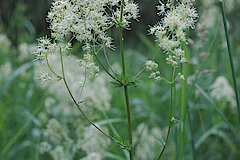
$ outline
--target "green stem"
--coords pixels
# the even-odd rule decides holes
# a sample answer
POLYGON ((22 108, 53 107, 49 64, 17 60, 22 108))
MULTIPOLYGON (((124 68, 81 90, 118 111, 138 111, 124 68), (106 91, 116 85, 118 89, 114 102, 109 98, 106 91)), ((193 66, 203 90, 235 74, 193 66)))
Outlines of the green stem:
MULTIPOLYGON (((124 90, 126 106, 127 111, 128 127, 128 131, 129 143, 131 147, 131 149, 129 151, 130 160, 133 160, 133 152, 132 139, 132 135, 131 118, 131 113, 129 99, 128 92, 128 88, 125 84, 125 82, 124 83, 124 90)), ((122 64, 123 80, 124 82, 126 77, 125 63, 124 59, 123 46, 123 33, 122 35, 123 29, 123 23, 122 25, 123 19, 123 12, 124 4, 124 0, 121 0, 121 6, 120 11, 121 11, 120 15, 119 32, 120 44, 120 48, 122 64)))
MULTIPOLYGON (((187 85, 188 69, 188 65, 189 64, 185 63, 183 64, 182 65, 182 73, 185 79, 185 80, 182 81, 181 99, 181 109, 180 122, 179 135, 179 152, 178 157, 179 155, 178 159, 181 160, 182 158, 182 157, 183 137, 184 126, 185 116, 187 105, 187 85)), ((185 56, 188 60, 189 59, 189 55, 188 51, 189 52, 186 45, 184 45, 183 44, 185 56)))
POLYGON ((222 0, 220 0, 221 9, 223 21, 225 33, 226 39, 228 50, 230 62, 231 66, 232 76, 234 84, 235 96, 236 96, 237 108, 238 112, 239 124, 240 122, 240 107, 239 96, 237 83, 235 71, 233 62, 232 53, 231 49, 230 44, 228 33, 227 27, 226 16, 224 8, 224 4, 223 4, 222 0))
POLYGON ((49 63, 48 56, 47 55, 45 56, 47 65, 51 72, 58 78, 63 78, 55 72, 52 68, 49 63))
POLYGON ((65 77, 64 66, 63 62, 63 58, 61 48, 60 49, 60 58, 61 64, 62 74, 62 78, 67 89, 69 93, 69 94, 73 101, 76 106, 81 113, 87 120, 91 125, 92 125, 99 131, 104 135, 110 139, 113 140, 115 139, 109 135, 102 130, 90 119, 88 117, 80 107, 73 95, 69 87, 65 77))
MULTIPOLYGON (((172 82, 171 87, 171 91, 170 95, 171 93, 170 98, 171 96, 170 102, 171 100, 170 104, 171 102, 170 107, 170 113, 169 124, 167 133, 166 142, 165 140, 163 148, 158 158, 158 160, 160 160, 166 148, 166 146, 168 142, 169 137, 171 129, 172 122, 173 112, 173 88, 174 84, 172 82)), ((175 69, 173 66, 172 71, 172 78, 171 76, 172 81, 173 81, 175 73, 175 69)))
POLYGON ((119 76, 114 72, 114 71, 111 65, 108 57, 106 52, 106 48, 104 46, 103 50, 104 52, 104 56, 107 63, 111 72, 117 77, 119 76))
MULTIPOLYGON (((87 72, 86 74, 87 70, 86 66, 85 65, 84 72, 84 79, 82 87, 81 85, 80 98, 79 97, 80 101, 82 96, 83 90, 84 89, 87 79, 87 72)), ((87 65, 87 64, 86 63, 86 65, 87 65)))
POLYGON ((131 119, 131 113, 129 101, 128 90, 127 86, 124 86, 124 91, 126 103, 127 114, 128 124, 128 129, 129 139, 129 143, 131 147, 130 151, 129 149, 130 160, 133 160, 133 153, 132 138, 132 134, 131 119))
POLYGON ((193 129, 192 125, 193 127, 192 122, 191 115, 189 106, 187 104, 187 113, 189 122, 190 130, 191 142, 193 154, 193 160, 194 160, 198 159, 196 157, 196 150, 194 140, 194 134, 193 129))
POLYGON ((101 66, 108 75, 112 78, 118 82, 120 82, 120 80, 112 75, 108 70, 102 63, 98 57, 96 53, 93 53, 96 59, 101 66))

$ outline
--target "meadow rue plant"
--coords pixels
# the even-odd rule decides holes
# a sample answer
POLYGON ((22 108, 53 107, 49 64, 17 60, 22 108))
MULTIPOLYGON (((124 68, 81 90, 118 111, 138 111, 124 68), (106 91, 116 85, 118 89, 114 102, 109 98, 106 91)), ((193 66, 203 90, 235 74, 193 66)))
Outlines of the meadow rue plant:
MULTIPOLYGON (((123 50, 123 42, 122 29, 130 29, 131 19, 137 20, 139 16, 139 10, 138 6, 134 1, 128 0, 55 0, 52 4, 51 9, 47 16, 47 20, 50 24, 51 38, 44 37, 38 39, 38 45, 34 53, 36 56, 36 60, 40 60, 42 64, 45 64, 55 79, 63 81, 71 98, 76 106, 89 123, 90 123, 99 131, 104 135, 119 144, 123 147, 127 145, 122 143, 125 141, 117 140, 101 129, 100 127, 93 123, 91 119, 86 115, 85 110, 81 108, 86 99, 82 100, 83 91, 86 84, 87 80, 96 77, 99 73, 99 67, 95 65, 94 58, 95 58, 108 75, 121 86, 124 86, 124 88, 128 118, 129 142, 128 148, 131 160, 133 159, 133 153, 131 147, 132 143, 131 124, 131 116, 127 88, 129 82, 126 82, 126 75, 123 50), (78 81, 77 86, 81 87, 80 94, 80 100, 77 100, 69 86, 66 76, 64 66, 65 57, 63 56, 68 54, 71 48, 71 44, 73 39, 74 39, 83 44, 83 50, 85 53, 82 59, 78 60, 79 68, 83 68, 84 78, 82 81, 78 81), (107 60, 105 47, 112 49, 114 48, 111 37, 107 33, 108 30, 114 26, 119 27, 121 57, 122 59, 122 67, 123 75, 122 80, 114 73, 110 73, 100 60, 98 55, 103 49, 106 60, 107 60), (51 54, 59 53, 60 58, 59 63, 61 67, 61 74, 52 67, 49 58, 51 54)), ((41 81, 44 82, 53 78, 47 73, 43 71, 40 77, 41 81)), ((109 63, 109 67, 112 72, 113 71, 109 63)))
POLYGON ((38 15, 45 12, 46 8, 36 5, 42 1, 38 0, 27 3, 23 1, 16 3, 3 0, 0 6, 0 33, 0 44, 0 159, 12 159, 23 160, 27 159, 68 160, 155 160, 169 159, 186 160, 208 159, 212 158, 238 160, 240 156, 239 148, 240 140, 236 109, 240 116, 238 86, 239 75, 234 70, 238 57, 239 28, 240 24, 237 20, 240 0, 208 0, 196 1, 197 7, 200 11, 199 22, 193 0, 158 0, 154 1, 114 0, 55 0, 47 1, 52 4, 46 16, 49 31, 48 35, 37 39, 38 45, 27 44, 37 35, 41 35, 46 25, 38 15), (148 30, 152 37, 150 39, 143 34, 142 30, 151 20, 151 25, 148 30), (33 55, 28 55, 31 51, 35 56, 34 64, 32 60, 33 55), (155 52, 152 57, 148 57, 148 52, 155 52), (227 50, 229 55, 230 67, 227 62, 227 50), (138 23, 132 23, 141 19, 140 25, 135 28, 138 23), (10 10, 8 6, 16 6, 10 10), (37 12, 31 12, 37 8, 37 12), (141 18, 139 13, 141 7, 141 18), (232 82, 230 75, 232 71, 232 82))
MULTIPOLYGON (((149 31, 150 35, 154 35, 159 46, 166 55, 166 63, 172 66, 171 79, 172 80, 168 80, 161 75, 159 71, 157 71, 157 64, 153 61, 147 61, 145 65, 146 70, 151 72, 149 78, 154 78, 158 82, 162 80, 166 82, 171 85, 171 103, 169 125, 167 135, 163 148, 158 158, 161 159, 166 147, 168 140, 172 124, 173 114, 173 88, 175 84, 176 80, 182 81, 182 96, 185 95, 187 82, 185 77, 187 73, 184 65, 187 61, 186 54, 183 48, 184 45, 188 44, 187 39, 187 30, 195 28, 195 23, 197 22, 198 16, 196 9, 193 4, 195 0, 179 0, 175 1, 173 0, 163 1, 159 0, 159 5, 157 6, 158 14, 162 19, 155 25, 150 27, 149 31), (182 64, 183 75, 180 71, 176 76, 175 73, 176 69, 182 64)), ((182 136, 180 132, 180 136, 179 144, 181 149, 182 136)), ((184 101, 182 98, 182 108, 185 108, 184 101)), ((184 115, 182 113, 181 117, 182 121, 184 119, 184 115)))
MULTIPOLYGON (((129 152, 130 160, 134 160, 133 149, 131 113, 130 102, 128 94, 128 88, 136 85, 135 79, 141 74, 141 72, 133 78, 129 77, 126 71, 123 41, 123 29, 130 29, 131 20, 138 20, 139 14, 139 9, 138 4, 131 0, 55 0, 47 16, 47 20, 50 24, 51 37, 38 38, 38 45, 36 49, 33 53, 40 62, 47 67, 50 73, 43 71, 40 77, 41 82, 56 80, 63 81, 64 85, 74 104, 88 122, 96 129, 105 136, 117 143, 124 149, 129 152), (101 67, 114 82, 115 85, 124 89, 125 100, 127 113, 128 127, 128 141, 118 136, 111 136, 107 131, 102 129, 89 118, 88 109, 85 108, 86 104, 90 106, 98 103, 93 100, 90 104, 88 98, 83 96, 86 85, 88 80, 96 79, 100 72, 100 67, 97 66, 94 60, 95 58, 101 67), (119 75, 114 72, 106 54, 106 48, 114 49, 113 38, 106 32, 115 25, 119 30, 119 34, 120 50, 122 66, 122 75, 119 75), (71 65, 66 62, 67 56, 71 50, 73 40, 77 41, 82 44, 83 58, 77 60, 78 68, 73 68, 81 71, 84 78, 80 80, 77 78, 77 74, 71 77, 67 73, 66 66, 71 65), (106 62, 107 60, 108 67, 98 58, 103 51, 106 62), (74 85, 79 88, 77 97, 70 85, 74 85), (54 57, 57 59, 58 67, 53 67, 52 63, 54 57), (75 84, 69 83, 71 78, 77 80, 75 84), (58 55, 59 59, 52 55, 58 55)), ((198 16, 196 10, 193 5, 194 0, 183 0, 176 3, 169 1, 165 2, 159 1, 160 5, 157 7, 159 16, 164 17, 156 25, 150 28, 150 34, 155 35, 160 47, 167 56, 166 62, 173 67, 171 82, 160 76, 158 69, 158 64, 152 60, 147 61, 143 70, 151 72, 149 78, 152 78, 159 82, 163 79, 168 82, 172 86, 177 79, 184 81, 185 77, 180 72, 175 78, 175 69, 187 61, 182 46, 183 43, 187 43, 186 32, 189 29, 193 29, 198 16)), ((47 133, 55 133, 57 125, 59 130, 63 128, 60 123, 53 119, 48 123, 45 135, 51 139, 47 133)), ((54 159, 58 159, 54 156, 60 155, 65 152, 65 147, 59 146, 55 146, 50 153, 54 159)), ((83 146, 79 147, 87 153, 92 149, 92 144, 88 144, 81 141, 83 146)), ((73 143, 65 132, 55 137, 69 142, 69 144, 73 143)), ((86 137, 88 137, 90 131, 87 130, 86 137)), ((67 153, 62 157, 69 157, 67 153)), ((167 132, 169 136, 170 128, 167 132)), ((96 98, 101 100, 100 96, 96 98)), ((91 157, 96 155, 87 155, 91 157)), ((170 124, 172 118, 170 116, 170 124)), ((90 138, 87 142, 91 142, 90 138)), ((90 152, 94 153, 98 150, 90 152)), ((164 147, 162 154, 166 145, 164 147)))

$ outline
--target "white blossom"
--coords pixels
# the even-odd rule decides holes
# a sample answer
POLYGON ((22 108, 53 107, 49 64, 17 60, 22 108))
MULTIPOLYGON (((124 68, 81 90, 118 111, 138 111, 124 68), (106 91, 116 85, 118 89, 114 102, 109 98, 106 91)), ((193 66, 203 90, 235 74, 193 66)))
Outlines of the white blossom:
POLYGON ((183 43, 187 43, 186 40, 186 36, 185 31, 188 29, 194 29, 198 16, 197 12, 193 5, 194 0, 184 0, 172 5, 172 2, 168 1, 167 2, 166 4, 161 1, 159 1, 160 5, 156 7, 159 11, 158 15, 163 16, 162 20, 152 27, 150 27, 149 33, 155 36, 159 45, 162 49, 168 56, 166 59, 167 63, 175 67, 176 67, 181 63, 183 63, 187 61, 184 57, 184 52, 181 48, 181 44, 183 43))
POLYGON ((40 82, 43 83, 47 81, 51 80, 51 76, 46 72, 42 71, 41 74, 38 79, 39 79, 40 82))
POLYGON ((223 100, 227 100, 225 101, 230 102, 231 106, 231 107, 235 107, 236 106, 234 90, 233 89, 230 85, 227 79, 223 76, 218 76, 220 77, 217 77, 215 81, 211 87, 211 96, 215 98, 218 101, 223 100))
POLYGON ((148 60, 147 62, 146 60, 145 66, 147 71, 153 71, 157 69, 158 68, 158 64, 156 63, 152 60, 148 60))
MULTIPOLYGON (((71 0, 73 1, 65 0, 55 0, 52 4, 51 10, 48 14, 47 18, 50 25, 51 34, 53 38, 60 40, 71 35, 74 35, 78 41, 87 44, 91 43, 94 44, 101 43, 105 45, 110 48, 112 47, 112 38, 107 35, 106 31, 110 28, 112 24, 119 22, 120 18, 120 9, 121 5, 120 0, 71 0), (115 8, 112 10, 108 9, 110 8, 115 8)), ((132 18, 136 20, 139 16, 139 10, 138 5, 130 0, 125 0, 123 11, 123 26, 128 27, 132 18)))
POLYGON ((100 70, 98 65, 97 67, 93 59, 93 56, 91 54, 87 53, 88 54, 84 54, 84 58, 78 61, 80 67, 83 67, 87 74, 91 77, 97 76, 100 70))
POLYGON ((52 147, 49 143, 44 141, 45 142, 41 142, 40 145, 39 153, 40 152, 42 154, 46 153, 44 152, 49 152, 52 148, 52 147))

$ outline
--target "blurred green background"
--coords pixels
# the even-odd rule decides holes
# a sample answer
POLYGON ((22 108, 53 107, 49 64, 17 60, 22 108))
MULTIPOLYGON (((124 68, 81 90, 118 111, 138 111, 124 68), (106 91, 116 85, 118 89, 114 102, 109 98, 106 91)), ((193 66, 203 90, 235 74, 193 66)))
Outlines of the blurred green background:
MULTIPOLYGON (((31 53, 36 44, 36 39, 49 33, 45 17, 51 6, 51 0, 0 0, 0 160, 55 160, 62 159, 103 160, 126 159, 125 153, 115 143, 106 141, 104 137, 93 131, 85 119, 76 111, 64 85, 52 83, 47 87, 42 85, 38 80, 39 66, 34 63, 34 58, 31 53)), ((217 0, 204 0, 195 2, 199 15, 199 21, 196 26, 196 30, 190 31, 189 48, 190 60, 188 95, 189 115, 191 119, 193 136, 193 142, 195 146, 197 160, 239 160, 240 132, 236 105, 232 85, 232 79, 221 15, 217 0), (195 78, 197 73, 196 85, 191 85, 195 78)), ((130 88, 130 102, 132 111, 135 152, 136 160, 154 160, 158 156, 168 127, 170 86, 163 82, 157 83, 147 78, 149 74, 145 73, 139 79, 136 87, 130 88)), ((122 89, 114 86, 106 75, 100 73, 100 77, 88 84, 85 90, 85 98, 89 100, 89 105, 84 109, 92 118, 96 122, 111 134, 118 134, 127 139, 127 131, 126 114, 122 89)), ((153 37, 148 36, 149 25, 154 25, 160 19, 156 14, 156 6, 159 0, 136 0, 140 7, 141 16, 138 22, 133 22, 130 31, 124 31, 124 47, 126 54, 127 70, 129 75, 134 75, 139 71, 146 60, 150 59, 158 49, 153 37)), ((240 0, 229 0, 225 3, 227 14, 231 45, 233 53, 238 85, 240 86, 240 20, 240 0)), ((179 128, 180 111, 181 83, 177 83, 175 89, 175 115, 176 121, 172 129, 169 144, 163 159, 177 159, 178 151, 177 135, 179 128)), ((191 160, 193 155, 191 139, 189 117, 187 116, 184 124, 183 159, 191 160)), ((118 33, 116 29, 111 29, 110 34, 114 37, 116 50, 108 53, 116 71, 121 67, 118 49, 118 33)), ((159 54, 156 59, 162 74, 169 78, 170 66, 166 65, 164 54, 159 54)), ((75 60, 82 56, 81 45, 75 42, 71 53, 75 60)), ((71 76, 71 82, 78 83, 73 77, 80 74, 70 63, 67 67, 71 76)))

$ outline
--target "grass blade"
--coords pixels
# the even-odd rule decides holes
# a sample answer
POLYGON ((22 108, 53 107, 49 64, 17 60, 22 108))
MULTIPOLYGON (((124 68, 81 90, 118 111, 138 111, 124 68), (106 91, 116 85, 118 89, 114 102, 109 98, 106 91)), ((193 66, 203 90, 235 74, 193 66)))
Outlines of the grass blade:
POLYGON ((231 124, 226 117, 217 107, 213 101, 205 91, 197 84, 195 84, 195 86, 203 96, 211 105, 213 108, 220 116, 226 124, 228 127, 232 132, 235 136, 240 143, 240 139, 238 134, 235 129, 231 124))
POLYGON ((219 0, 220 4, 221 11, 223 20, 224 27, 226 39, 229 56, 229 59, 230 61, 232 74, 234 86, 235 93, 237 105, 238 115, 239 121, 239 125, 240 123, 240 108, 239 95, 237 83, 235 71, 233 62, 232 53, 230 45, 229 37, 227 27, 226 16, 224 8, 224 5, 222 0, 219 0))

